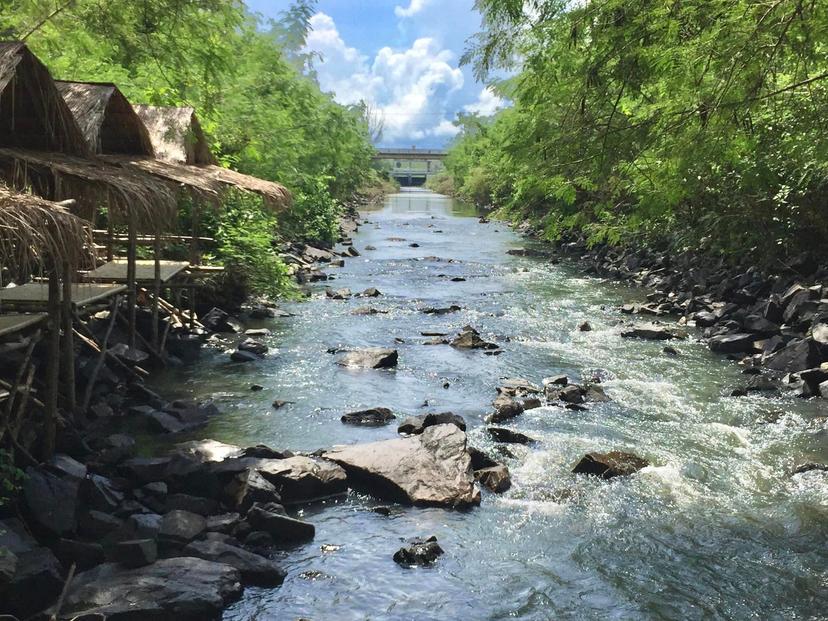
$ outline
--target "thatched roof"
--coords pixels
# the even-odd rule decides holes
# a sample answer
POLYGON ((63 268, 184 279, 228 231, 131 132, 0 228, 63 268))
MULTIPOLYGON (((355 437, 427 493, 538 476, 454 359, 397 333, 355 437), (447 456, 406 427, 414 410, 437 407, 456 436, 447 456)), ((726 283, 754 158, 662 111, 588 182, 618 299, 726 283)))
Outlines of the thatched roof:
POLYGON ((13 188, 28 188, 40 196, 57 201, 72 198, 77 200, 79 208, 76 213, 93 222, 99 208, 105 206, 114 220, 127 224, 132 217, 140 229, 149 232, 162 231, 174 222, 177 209, 176 188, 171 184, 135 169, 113 165, 100 158, 89 159, 51 152, 42 152, 20 149, 0 148, 0 178, 5 178, 13 188))
POLYGON ((160 160, 171 163, 197 165, 218 163, 211 152, 203 131, 193 108, 189 107, 163 107, 144 105, 134 105, 133 108, 148 130, 156 156, 160 160))
POLYGON ((59 205, 32 195, 16 193, 0 183, 0 262, 20 272, 28 272, 33 263, 44 264, 47 260, 59 263, 67 262, 75 267, 94 266, 93 243, 88 224, 59 205))
POLYGON ((110 83, 99 83, 56 81, 56 87, 67 104, 93 152, 109 154, 126 154, 141 155, 153 157, 154 153, 149 133, 127 99, 115 85, 110 83))
POLYGON ((21 42, 0 42, 0 146, 52 151, 81 156, 88 155, 90 150, 68 107, 58 92, 46 67, 21 42))
POLYGON ((197 177, 212 187, 234 187, 261 195, 270 208, 280 209, 289 205, 291 201, 290 192, 281 184, 264 180, 216 165, 216 161, 210 152, 209 147, 193 108, 158 107, 135 104, 134 109, 147 127, 159 162, 133 161, 135 165, 149 172, 181 181, 197 177))

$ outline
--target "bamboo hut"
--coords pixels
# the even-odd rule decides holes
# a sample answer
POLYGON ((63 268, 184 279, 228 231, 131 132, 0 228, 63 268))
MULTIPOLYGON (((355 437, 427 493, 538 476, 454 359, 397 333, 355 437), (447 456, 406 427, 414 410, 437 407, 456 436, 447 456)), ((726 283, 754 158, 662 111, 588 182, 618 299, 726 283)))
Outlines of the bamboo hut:
MULTIPOLYGON (((45 454, 49 455, 54 447, 57 427, 60 369, 61 327, 64 335, 63 365, 67 406, 71 411, 76 407, 74 367, 73 326, 71 311, 71 273, 80 267, 91 265, 93 261, 92 241, 87 224, 62 206, 31 195, 16 193, 0 184, 0 265, 10 266, 20 274, 29 273, 37 265, 48 273, 48 294, 47 307, 49 323, 49 334, 46 376, 46 425, 43 441, 45 454)), ((12 383, 3 383, 9 388, 0 413, 0 441, 7 433, 16 443, 16 430, 28 402, 34 374, 31 364, 32 353, 39 336, 39 332, 30 340, 23 362, 12 383)), ((38 324, 42 314, 0 315, 0 323, 6 336, 38 324)))

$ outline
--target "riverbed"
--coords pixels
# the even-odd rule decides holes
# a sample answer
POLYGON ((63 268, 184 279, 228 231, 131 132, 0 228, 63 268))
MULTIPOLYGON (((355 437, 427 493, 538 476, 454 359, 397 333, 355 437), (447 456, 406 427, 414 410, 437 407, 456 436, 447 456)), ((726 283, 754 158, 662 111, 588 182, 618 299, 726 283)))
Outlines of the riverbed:
POLYGON ((576 382, 599 373, 611 402, 592 404, 583 413, 550 406, 529 411, 507 425, 538 440, 531 446, 510 445, 513 488, 499 496, 484 492, 482 505, 467 512, 394 506, 387 517, 370 511, 381 502, 359 494, 302 509, 300 516, 317 526, 315 541, 277 554, 289 577, 279 589, 251 589, 224 614, 227 621, 310 619, 314 621, 556 619, 822 619, 828 607, 828 479, 823 471, 790 476, 796 463, 828 460, 825 402, 757 396, 730 398, 730 390, 744 380, 739 365, 711 353, 695 338, 677 343, 678 356, 666 356, 660 343, 621 338, 620 304, 642 299, 646 291, 582 275, 577 264, 509 255, 507 251, 528 244, 501 222, 479 223, 474 209, 421 189, 390 195, 383 205, 363 212, 364 223, 352 241, 361 254, 328 271, 336 279, 315 286, 310 300, 282 305, 295 315, 248 325, 268 328, 271 353, 259 363, 235 365, 221 347, 206 350, 197 366, 167 372, 156 385, 165 395, 214 399, 222 412, 200 436, 242 445, 263 444, 300 451, 396 437, 396 424, 373 429, 342 425, 342 413, 377 406, 391 408, 400 421, 409 414, 451 411, 466 418, 470 443, 498 455, 485 432, 485 419, 502 378, 523 377, 539 384, 543 377, 565 373, 576 382), (617 449, 635 452, 653 464, 631 477, 606 482, 571 474, 572 467, 585 452, 617 449), (397 347, 400 361, 397 370, 352 371, 338 366, 329 348, 397 347), (436 535, 446 552, 432 568, 407 569, 394 564, 392 555, 408 537, 436 535), (467 323, 501 346, 501 356, 426 344, 421 332, 454 334, 467 323), (359 291, 376 286, 382 297, 327 300, 325 286, 359 291), (436 316, 421 313, 422 307, 462 306, 459 312, 436 316), (371 315, 352 313, 365 305, 383 312, 371 315), (274 399, 291 402, 278 410, 271 407, 274 399), (588 320, 592 331, 578 330, 588 320))

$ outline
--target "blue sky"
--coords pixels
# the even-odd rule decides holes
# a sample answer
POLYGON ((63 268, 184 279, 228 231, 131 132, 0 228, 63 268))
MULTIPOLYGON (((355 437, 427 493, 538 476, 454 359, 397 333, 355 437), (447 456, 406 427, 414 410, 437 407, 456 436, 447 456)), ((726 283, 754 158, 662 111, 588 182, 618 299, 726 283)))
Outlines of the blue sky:
MULTIPOLYGON (((473 0, 320 0, 308 40, 308 48, 322 56, 315 64, 322 89, 334 93, 338 101, 347 104, 365 100, 375 107, 384 122, 383 146, 441 147, 445 145, 458 131, 451 122, 459 111, 477 111, 483 114, 492 114, 503 102, 483 85, 475 82, 470 67, 458 67, 468 37, 479 30, 480 16, 473 10, 473 0)), ((275 17, 290 5, 290 0, 245 0, 250 9, 268 17, 275 17)))

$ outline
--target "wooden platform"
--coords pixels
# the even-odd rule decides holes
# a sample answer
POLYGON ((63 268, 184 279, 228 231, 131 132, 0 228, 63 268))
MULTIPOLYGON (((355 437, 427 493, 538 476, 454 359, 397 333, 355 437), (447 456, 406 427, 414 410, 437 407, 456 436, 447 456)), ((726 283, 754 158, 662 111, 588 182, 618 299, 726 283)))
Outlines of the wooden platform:
MULTIPOLYGON (((101 281, 121 283, 126 283, 128 266, 126 259, 116 259, 105 264, 98 268, 87 273, 84 278, 89 281, 101 281)), ((190 266, 190 262, 172 261, 161 260, 160 265, 161 283, 167 283, 190 266)), ((136 260, 136 282, 145 283, 151 283, 155 281, 155 260, 136 260)))
POLYGON ((12 314, 0 315, 0 337, 7 336, 21 331, 38 324, 48 316, 43 313, 25 315, 19 314, 12 314))
MULTIPOLYGON (((44 309, 48 303, 48 283, 27 283, 26 285, 10 288, 0 289, 0 304, 14 307, 18 309, 44 309)), ((126 290, 126 286, 114 284, 100 284, 74 283, 72 287, 72 303, 77 307, 84 307, 102 301, 126 290)))

